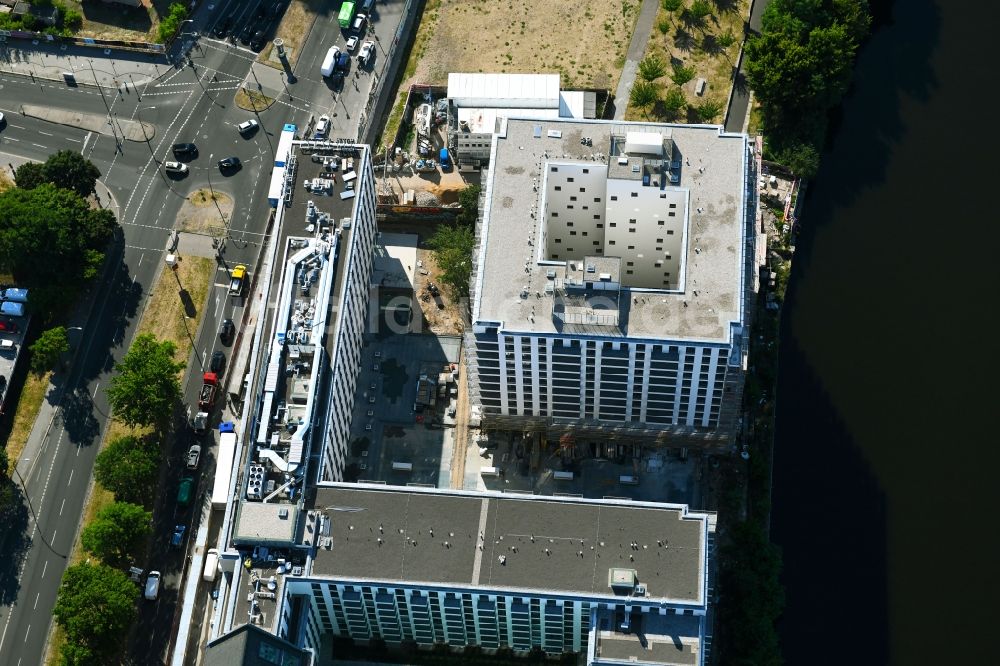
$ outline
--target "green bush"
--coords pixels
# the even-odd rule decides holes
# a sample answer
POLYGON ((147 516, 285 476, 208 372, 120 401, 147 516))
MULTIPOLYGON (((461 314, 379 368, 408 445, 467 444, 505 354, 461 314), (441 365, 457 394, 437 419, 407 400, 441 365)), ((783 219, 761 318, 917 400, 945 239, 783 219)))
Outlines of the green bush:
POLYGON ((82 14, 76 10, 68 9, 63 13, 62 22, 64 28, 72 32, 76 32, 81 29, 83 22, 82 14))
POLYGON ((169 6, 167 16, 162 18, 158 27, 158 37, 161 42, 166 43, 175 37, 178 32, 183 21, 187 19, 188 13, 186 6, 179 3, 173 3, 169 6))
POLYGON ((681 0, 662 0, 662 6, 665 11, 674 12, 681 8, 682 3, 681 0))

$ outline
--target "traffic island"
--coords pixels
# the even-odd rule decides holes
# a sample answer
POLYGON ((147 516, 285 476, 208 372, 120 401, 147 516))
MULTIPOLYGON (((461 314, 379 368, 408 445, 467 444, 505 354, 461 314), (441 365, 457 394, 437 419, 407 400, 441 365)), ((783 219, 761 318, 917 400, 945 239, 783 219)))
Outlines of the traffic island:
POLYGON ((221 238, 225 232, 227 220, 231 219, 234 203, 231 197, 224 193, 206 188, 202 188, 190 194, 182 206, 177 216, 177 229, 182 232, 207 235, 221 238))
POLYGON ((23 116, 37 118, 49 122, 122 138, 126 140, 137 142, 144 142, 154 137, 156 132, 155 124, 126 119, 115 118, 113 124, 106 114, 89 113, 59 109, 38 105, 22 104, 19 110, 23 116))
POLYGON ((241 109, 258 113, 267 109, 276 101, 274 99, 266 96, 260 92, 243 87, 236 94, 234 100, 235 104, 241 109))

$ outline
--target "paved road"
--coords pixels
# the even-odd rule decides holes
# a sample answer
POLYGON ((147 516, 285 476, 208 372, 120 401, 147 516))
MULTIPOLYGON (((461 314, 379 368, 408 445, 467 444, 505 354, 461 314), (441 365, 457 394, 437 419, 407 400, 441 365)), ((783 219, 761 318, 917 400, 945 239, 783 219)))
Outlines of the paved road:
MULTIPOLYGON (((750 91, 747 86, 742 56, 743 52, 741 48, 740 67, 735 78, 733 91, 727 111, 724 124, 726 131, 733 132, 742 132, 747 119, 750 91)), ((761 27, 761 17, 770 0, 752 0, 748 34, 759 32, 761 27)))
MULTIPOLYGON (((58 585, 77 528, 100 437, 106 426, 108 410, 104 392, 110 371, 127 348, 160 262, 175 217, 187 193, 209 184, 232 195, 235 203, 225 261, 254 261, 268 213, 264 193, 271 165, 271 148, 283 123, 302 115, 279 105, 260 114, 263 129, 250 139, 240 139, 233 126, 248 116, 231 102, 236 88, 247 73, 252 56, 236 49, 204 49, 194 68, 183 67, 129 94, 106 91, 103 99, 93 87, 69 88, 57 82, 40 82, 16 75, 0 74, 0 108, 10 120, 0 132, 0 151, 38 160, 65 146, 80 150, 102 170, 104 180, 122 207, 123 238, 115 250, 120 259, 99 286, 100 292, 92 319, 84 333, 82 350, 56 417, 35 450, 27 450, 18 467, 38 516, 37 525, 26 511, 20 529, 5 531, 14 536, 0 579, 0 664, 40 664, 58 585), (22 102, 72 110, 85 110, 154 123, 160 130, 148 143, 115 140, 111 135, 94 133, 18 115, 16 106, 22 102), (175 181, 160 171, 159 163, 170 158, 169 147, 174 141, 195 141, 201 154, 190 163, 191 174, 175 181), (239 155, 245 168, 225 178, 208 158, 239 155)), ((158 662, 168 642, 181 557, 164 547, 175 518, 171 512, 157 512, 155 553, 149 566, 166 573, 164 596, 154 605, 141 607, 144 653, 136 653, 140 663, 158 662)), ((233 315, 233 305, 216 306, 214 288, 196 349, 210 355, 219 318, 233 315)), ((167 471, 167 489, 176 484, 176 464, 167 471)), ((173 459, 180 457, 180 450, 167 453, 173 459)))

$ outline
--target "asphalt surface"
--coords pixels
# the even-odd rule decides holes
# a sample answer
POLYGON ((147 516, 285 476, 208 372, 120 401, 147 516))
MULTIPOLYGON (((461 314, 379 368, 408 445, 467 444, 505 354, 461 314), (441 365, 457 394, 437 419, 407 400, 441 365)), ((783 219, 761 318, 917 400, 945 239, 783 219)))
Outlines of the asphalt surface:
MULTIPOLYGON (((750 91, 747 85, 741 50, 740 67, 735 78, 733 91, 725 118, 724 127, 727 132, 743 132, 749 108, 750 91)), ((759 33, 761 26, 761 17, 770 0, 752 0, 750 19, 748 23, 747 36, 753 33, 759 33)))
MULTIPOLYGON (((274 150, 283 123, 293 122, 301 129, 324 112, 333 118, 331 137, 356 137, 359 116, 372 88, 372 73, 385 67, 383 44, 390 44, 402 10, 401 0, 380 3, 370 33, 379 37, 374 63, 360 72, 354 59, 343 88, 336 88, 319 74, 319 60, 332 43, 345 44, 333 10, 319 17, 303 46, 292 77, 263 77, 259 89, 278 101, 259 115, 239 109, 232 100, 240 85, 258 79, 250 68, 257 55, 240 43, 213 37, 213 26, 233 14, 232 28, 238 31, 253 18, 259 3, 228 0, 213 6, 202 5, 178 46, 191 60, 176 51, 162 58, 179 64, 171 67, 161 64, 93 58, 97 71, 117 71, 134 66, 133 85, 89 86, 70 87, 58 78, 41 76, 40 56, 24 52, 24 42, 17 56, 34 71, 0 71, 0 109, 8 121, 0 129, 0 153, 38 161, 65 147, 80 151, 100 168, 103 182, 120 206, 122 231, 107 272, 97 286, 92 315, 79 341, 77 360, 68 375, 53 418, 41 440, 17 462, 33 511, 24 506, 17 523, 4 531, 0 567, 0 666, 42 663, 59 581, 76 535, 97 450, 110 413, 104 392, 115 364, 128 349, 150 288, 159 272, 174 221, 187 194, 207 186, 230 195, 235 203, 222 256, 200 330, 191 332, 195 342, 185 389, 185 404, 194 404, 201 384, 201 368, 216 349, 223 348, 216 332, 222 319, 241 320, 243 303, 227 297, 228 269, 241 262, 254 272, 269 212, 266 196, 274 150), (101 114, 110 121, 101 133, 20 114, 21 103, 66 111, 66 123, 74 112, 101 114), (164 173, 161 162, 173 159, 171 144, 192 141, 200 149, 193 159, 183 159, 191 171, 181 178, 164 173), (139 121, 156 127, 146 142, 122 139, 122 121, 139 121), (243 169, 223 175, 214 162, 228 156, 240 157, 243 169), (243 138, 234 125, 251 117, 259 118, 261 129, 243 138)), ((154 518, 152 556, 145 568, 164 573, 158 601, 139 603, 140 616, 128 638, 128 657, 132 663, 164 663, 180 612, 178 601, 191 537, 198 529, 196 510, 176 511, 173 502, 179 479, 187 473, 181 460, 194 437, 182 428, 173 451, 167 452, 154 518), (169 540, 175 524, 188 525, 185 549, 170 549, 169 540)), ((214 471, 213 437, 203 437, 202 464, 195 476, 198 494, 205 492, 214 471)), ((207 594, 200 594, 194 622, 200 623, 207 594)), ((212 542, 219 525, 208 526, 212 542)), ((191 629, 193 639, 201 633, 200 625, 191 629)))

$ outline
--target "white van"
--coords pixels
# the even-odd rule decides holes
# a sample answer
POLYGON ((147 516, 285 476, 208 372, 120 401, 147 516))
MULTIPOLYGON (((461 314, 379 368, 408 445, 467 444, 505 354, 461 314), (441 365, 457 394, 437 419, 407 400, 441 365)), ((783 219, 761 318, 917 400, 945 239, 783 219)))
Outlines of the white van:
POLYGON ((322 62, 321 71, 322 76, 327 77, 331 76, 333 74, 336 64, 337 56, 340 50, 338 46, 332 46, 327 52, 322 62))
POLYGON ((146 580, 144 596, 148 600, 157 600, 160 585, 161 575, 160 571, 151 571, 146 580))
POLYGON ((218 549, 212 548, 207 551, 203 573, 203 580, 211 582, 214 581, 218 570, 219 560, 219 553, 218 549))

